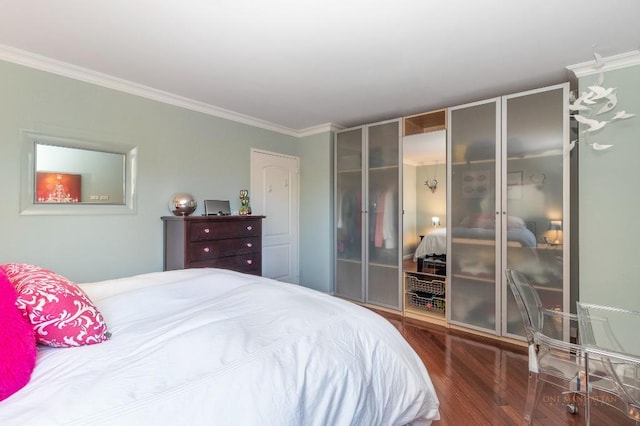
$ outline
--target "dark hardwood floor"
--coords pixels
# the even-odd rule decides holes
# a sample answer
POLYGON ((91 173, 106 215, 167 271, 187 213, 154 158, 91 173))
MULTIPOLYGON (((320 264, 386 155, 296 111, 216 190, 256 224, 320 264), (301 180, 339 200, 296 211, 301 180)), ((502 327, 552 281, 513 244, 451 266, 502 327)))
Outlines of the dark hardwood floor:
MULTIPOLYGON (((398 315, 379 312, 395 325, 422 359, 431 377, 440 402, 441 420, 433 423, 437 426, 452 425, 522 425, 527 388, 528 364, 525 348, 471 335, 458 331, 407 320, 398 315)), ((579 407, 579 413, 574 415, 568 413, 566 407, 568 396, 562 394, 560 389, 547 384, 533 416, 533 425, 584 425, 583 406, 579 407)), ((620 412, 607 406, 592 404, 591 425, 630 425, 635 424, 620 412)))

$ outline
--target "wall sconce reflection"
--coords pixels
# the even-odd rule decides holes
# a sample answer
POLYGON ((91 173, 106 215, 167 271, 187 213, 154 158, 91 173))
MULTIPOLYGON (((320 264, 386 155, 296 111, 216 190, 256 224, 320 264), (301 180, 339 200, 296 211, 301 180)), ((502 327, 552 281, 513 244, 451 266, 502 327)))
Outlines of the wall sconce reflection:
POLYGON ((433 216, 432 219, 432 226, 437 228, 438 227, 440 226, 440 221, 439 217, 435 216, 433 216))
POLYGON ((562 224, 562 220, 550 220, 550 225, 549 230, 551 231, 555 231, 555 233, 554 237, 552 241, 548 241, 549 243, 554 244, 561 244, 562 224))

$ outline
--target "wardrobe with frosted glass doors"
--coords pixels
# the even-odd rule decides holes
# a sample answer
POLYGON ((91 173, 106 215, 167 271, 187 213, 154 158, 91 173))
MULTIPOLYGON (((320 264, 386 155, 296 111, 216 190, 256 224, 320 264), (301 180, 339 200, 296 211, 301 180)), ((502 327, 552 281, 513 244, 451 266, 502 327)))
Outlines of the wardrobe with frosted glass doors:
POLYGON ((400 147, 401 135, 401 121, 397 119, 347 129, 336 133, 334 144, 335 185, 334 190, 334 233, 335 237, 334 256, 334 289, 337 296, 365 304, 378 306, 398 311, 402 309, 401 288, 401 211, 400 203, 401 189, 399 184, 401 175, 400 147))
POLYGON ((520 339, 523 334, 522 320, 516 303, 506 283, 505 269, 516 269, 526 274, 533 283, 545 307, 568 312, 569 308, 569 156, 568 145, 569 125, 568 102, 569 90, 568 83, 449 108, 448 120, 448 201, 447 212, 448 234, 447 267, 448 273, 447 290, 448 300, 447 319, 450 324, 488 334, 520 339))

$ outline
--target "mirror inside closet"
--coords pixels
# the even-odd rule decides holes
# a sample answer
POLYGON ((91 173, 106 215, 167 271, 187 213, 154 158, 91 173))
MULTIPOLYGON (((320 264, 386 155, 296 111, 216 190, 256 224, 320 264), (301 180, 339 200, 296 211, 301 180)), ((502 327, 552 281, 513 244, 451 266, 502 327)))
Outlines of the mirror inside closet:
POLYGON ((417 271, 422 268, 417 261, 418 257, 428 254, 444 255, 446 248, 444 230, 446 226, 446 145, 445 110, 404 118, 403 155, 403 243, 404 271, 417 271), (425 248, 424 239, 426 235, 442 233, 442 245, 435 241, 425 248), (425 249, 431 253, 422 253, 425 249))
POLYGON ((444 321, 445 309, 446 253, 446 198, 447 190, 446 173, 447 169, 446 156, 446 109, 407 117, 403 121, 403 266, 405 285, 405 315, 412 316, 435 315, 444 321))

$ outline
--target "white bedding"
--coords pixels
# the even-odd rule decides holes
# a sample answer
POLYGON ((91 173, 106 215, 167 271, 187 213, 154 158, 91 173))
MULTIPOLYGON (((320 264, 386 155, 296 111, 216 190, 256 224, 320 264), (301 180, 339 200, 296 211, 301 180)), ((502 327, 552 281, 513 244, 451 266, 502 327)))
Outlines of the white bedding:
POLYGON ((446 228, 440 228, 429 233, 423 237, 415 251, 413 259, 414 263, 419 258, 434 254, 439 255, 446 254, 447 249, 446 244, 446 228))
POLYGON ((104 315, 112 335, 110 342, 75 348, 40 348, 36 366, 29 385, 0 403, 0 425, 245 425, 365 425, 428 424, 439 417, 437 397, 424 365, 400 334, 387 320, 357 305, 308 289, 263 278, 217 269, 191 269, 141 275, 129 278, 81 285, 104 315))

